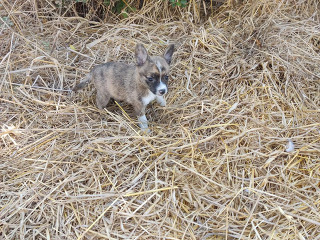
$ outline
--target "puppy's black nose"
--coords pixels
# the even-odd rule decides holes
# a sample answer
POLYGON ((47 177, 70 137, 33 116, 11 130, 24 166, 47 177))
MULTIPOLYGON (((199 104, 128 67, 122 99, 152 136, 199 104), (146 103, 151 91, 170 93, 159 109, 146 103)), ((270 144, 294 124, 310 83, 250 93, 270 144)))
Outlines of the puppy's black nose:
POLYGON ((160 91, 159 89, 159 94, 161 95, 165 94, 166 90, 165 89, 161 89, 160 91))

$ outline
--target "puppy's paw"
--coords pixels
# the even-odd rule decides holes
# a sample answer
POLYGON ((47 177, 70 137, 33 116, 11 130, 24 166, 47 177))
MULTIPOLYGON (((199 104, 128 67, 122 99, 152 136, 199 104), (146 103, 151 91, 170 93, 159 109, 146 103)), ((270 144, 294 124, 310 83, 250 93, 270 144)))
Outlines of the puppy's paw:
POLYGON ((139 125, 141 129, 142 133, 143 132, 149 133, 150 131, 148 126, 148 122, 146 116, 144 115, 139 117, 138 116, 139 125))
POLYGON ((157 96, 156 101, 157 99, 158 104, 163 107, 167 106, 166 105, 166 101, 163 96, 157 96))

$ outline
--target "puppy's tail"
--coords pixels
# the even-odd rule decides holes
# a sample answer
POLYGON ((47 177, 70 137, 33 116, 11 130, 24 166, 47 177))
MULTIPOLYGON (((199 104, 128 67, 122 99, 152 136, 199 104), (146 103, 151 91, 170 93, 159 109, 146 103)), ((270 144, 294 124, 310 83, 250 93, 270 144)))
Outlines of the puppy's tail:
POLYGON ((86 75, 86 77, 82 80, 84 81, 82 81, 73 88, 72 91, 76 92, 77 91, 86 87, 91 80, 92 78, 92 74, 90 71, 90 73, 86 75))

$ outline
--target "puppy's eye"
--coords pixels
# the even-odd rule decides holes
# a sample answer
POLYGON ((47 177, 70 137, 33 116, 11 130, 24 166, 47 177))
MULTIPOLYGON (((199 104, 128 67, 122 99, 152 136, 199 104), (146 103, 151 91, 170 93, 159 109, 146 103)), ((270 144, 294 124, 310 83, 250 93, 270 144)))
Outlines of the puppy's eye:
POLYGON ((147 79, 150 83, 151 82, 155 79, 151 77, 147 77, 147 79))
POLYGON ((168 75, 165 75, 164 78, 166 81, 169 79, 168 75))

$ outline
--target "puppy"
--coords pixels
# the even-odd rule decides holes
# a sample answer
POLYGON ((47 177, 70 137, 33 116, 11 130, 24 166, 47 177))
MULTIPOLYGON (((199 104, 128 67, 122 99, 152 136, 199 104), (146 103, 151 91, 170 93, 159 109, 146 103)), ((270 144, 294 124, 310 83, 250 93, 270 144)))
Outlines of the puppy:
POLYGON ((96 104, 99 109, 103 109, 108 103, 111 98, 118 101, 125 101, 133 106, 142 130, 149 132, 148 123, 145 113, 145 109, 148 104, 154 100, 156 100, 161 106, 165 106, 166 102, 164 96, 168 91, 169 68, 174 50, 174 45, 172 44, 168 46, 168 47, 162 56, 149 56, 144 46, 138 43, 135 50, 136 65, 130 65, 119 62, 110 62, 96 66, 91 71, 84 79, 84 80, 74 87, 72 91, 77 91, 87 86, 87 84, 92 80, 97 91, 96 98, 96 104))

